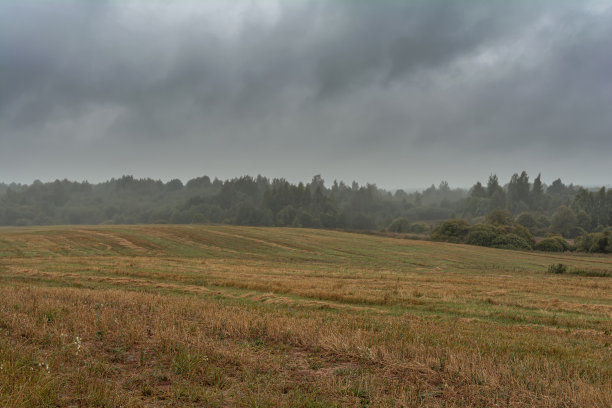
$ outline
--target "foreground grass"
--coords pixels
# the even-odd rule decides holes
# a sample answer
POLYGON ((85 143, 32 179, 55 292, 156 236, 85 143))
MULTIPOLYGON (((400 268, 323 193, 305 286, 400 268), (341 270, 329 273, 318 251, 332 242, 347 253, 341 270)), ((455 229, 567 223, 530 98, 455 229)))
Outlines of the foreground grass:
POLYGON ((553 255, 311 230, 228 227, 137 226, 133 227, 71 227, 0 229, 0 406, 234 406, 257 407, 409 406, 612 407, 612 278, 549 274, 548 265, 562 263, 578 270, 612 271, 612 256, 553 255))

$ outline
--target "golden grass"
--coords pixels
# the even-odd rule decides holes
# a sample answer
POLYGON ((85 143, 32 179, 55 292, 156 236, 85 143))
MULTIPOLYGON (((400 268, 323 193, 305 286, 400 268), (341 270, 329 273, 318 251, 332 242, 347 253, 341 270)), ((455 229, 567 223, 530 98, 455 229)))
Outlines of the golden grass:
POLYGON ((0 406, 99 406, 224 406, 271 407, 394 406, 612 407, 612 278, 548 274, 547 265, 560 262, 576 268, 612 270, 612 257, 569 254, 561 255, 521 252, 314 230, 267 228, 168 226, 134 226, 122 227, 0 228, 0 406))

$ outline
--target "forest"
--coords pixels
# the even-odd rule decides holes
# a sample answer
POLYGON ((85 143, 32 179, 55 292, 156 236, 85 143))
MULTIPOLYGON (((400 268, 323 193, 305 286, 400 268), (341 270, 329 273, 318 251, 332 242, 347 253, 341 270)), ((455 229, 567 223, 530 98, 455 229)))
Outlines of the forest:
POLYGON ((138 179, 128 175, 97 184, 61 180, 45 183, 36 180, 31 184, 0 184, 0 225, 9 226, 76 224, 223 224, 254 226, 280 226, 373 231, 428 237, 436 240, 506 248, 562 251, 576 249, 592 252, 610 252, 612 241, 610 230, 612 223, 612 188, 588 188, 564 183, 558 178, 549 185, 542 182, 540 174, 532 182, 524 170, 514 175, 503 185, 496 175, 490 175, 486 183, 476 182, 470 189, 452 188, 444 181, 421 191, 407 192, 403 190, 388 191, 371 184, 346 183, 337 181, 327 185, 321 176, 315 175, 309 183, 291 183, 284 179, 245 176, 227 180, 212 179, 207 176, 194 178, 185 183, 178 179, 165 182, 148 178, 138 179))

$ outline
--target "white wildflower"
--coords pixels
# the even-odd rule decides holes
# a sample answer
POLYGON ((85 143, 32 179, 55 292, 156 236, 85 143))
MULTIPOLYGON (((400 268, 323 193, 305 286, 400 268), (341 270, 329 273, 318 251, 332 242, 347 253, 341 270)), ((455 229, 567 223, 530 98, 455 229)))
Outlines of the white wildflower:
POLYGON ((82 343, 81 344, 81 339, 78 335, 77 337, 76 335, 74 343, 76 347, 78 353, 81 349, 82 343))

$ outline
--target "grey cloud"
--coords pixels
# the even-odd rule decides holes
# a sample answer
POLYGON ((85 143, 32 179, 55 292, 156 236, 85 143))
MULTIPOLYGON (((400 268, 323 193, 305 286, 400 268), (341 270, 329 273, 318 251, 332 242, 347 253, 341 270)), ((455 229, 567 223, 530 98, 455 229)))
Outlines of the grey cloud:
POLYGON ((518 171, 517 164, 577 182, 603 183, 592 174, 610 174, 607 157, 612 149, 611 88, 612 54, 607 51, 612 32, 612 12, 605 2, 528 2, 358 1, 238 2, 238 12, 225 3, 112 1, 97 2, 69 1, 45 2, 8 0, 0 4, 0 179, 26 181, 49 174, 55 177, 102 179, 129 172, 166 178, 195 176, 203 172, 213 175, 234 176, 246 172, 303 179, 320 172, 331 177, 366 180, 397 187, 436 182, 442 177, 463 185, 494 172, 518 171), (555 160, 566 156, 592 157, 592 163, 560 166, 555 160), (440 164, 436 171, 421 171, 436 159, 440 164), (541 158, 537 164, 522 159, 541 158))

